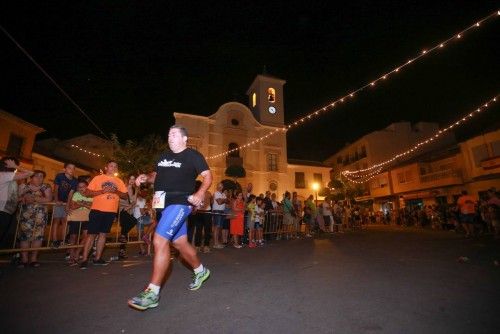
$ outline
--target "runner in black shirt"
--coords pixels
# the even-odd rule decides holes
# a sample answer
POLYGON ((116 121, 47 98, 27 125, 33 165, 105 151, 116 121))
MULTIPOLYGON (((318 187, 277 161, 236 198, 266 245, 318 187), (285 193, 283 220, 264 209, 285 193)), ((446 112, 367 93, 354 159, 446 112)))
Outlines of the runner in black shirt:
POLYGON ((158 225, 155 232, 154 239, 155 256, 153 262, 153 269, 151 281, 147 288, 137 296, 129 300, 128 304, 135 309, 144 310, 158 306, 160 288, 170 263, 170 242, 179 251, 181 256, 194 270, 194 280, 189 286, 189 290, 197 290, 210 277, 210 271, 202 265, 193 246, 187 240, 186 219, 191 212, 193 207, 198 207, 202 205, 206 190, 211 186, 212 176, 208 166, 203 156, 195 150, 187 148, 187 130, 181 126, 175 125, 169 129, 168 142, 171 150, 162 154, 157 163, 156 171, 149 176, 140 175, 135 179, 138 184, 146 182, 154 183, 155 194, 153 200, 153 206, 161 210, 161 214, 157 215, 158 225), (198 191, 195 192, 195 182, 198 175, 203 176, 203 181, 198 191))

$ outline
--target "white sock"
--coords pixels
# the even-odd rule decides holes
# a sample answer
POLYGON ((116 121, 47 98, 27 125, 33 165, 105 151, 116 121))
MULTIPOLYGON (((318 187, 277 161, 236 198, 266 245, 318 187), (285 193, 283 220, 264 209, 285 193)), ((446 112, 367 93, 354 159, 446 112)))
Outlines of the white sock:
POLYGON ((200 266, 196 268, 194 268, 194 273, 196 274, 201 273, 204 269, 204 267, 201 263, 200 266))
POLYGON ((152 283, 150 283, 147 288, 154 292, 157 296, 159 294, 160 290, 160 286, 156 285, 152 283))

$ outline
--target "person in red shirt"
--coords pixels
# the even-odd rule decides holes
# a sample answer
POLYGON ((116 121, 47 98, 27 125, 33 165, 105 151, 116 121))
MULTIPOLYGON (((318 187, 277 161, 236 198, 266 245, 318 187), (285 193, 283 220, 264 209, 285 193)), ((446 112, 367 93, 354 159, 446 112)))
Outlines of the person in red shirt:
POLYGON ((467 191, 463 189, 462 194, 458 199, 457 204, 459 211, 459 220, 461 224, 463 224, 464 228, 466 232, 466 237, 471 237, 474 233, 474 228, 476 212, 475 205, 476 207, 476 201, 473 196, 468 195, 467 191))

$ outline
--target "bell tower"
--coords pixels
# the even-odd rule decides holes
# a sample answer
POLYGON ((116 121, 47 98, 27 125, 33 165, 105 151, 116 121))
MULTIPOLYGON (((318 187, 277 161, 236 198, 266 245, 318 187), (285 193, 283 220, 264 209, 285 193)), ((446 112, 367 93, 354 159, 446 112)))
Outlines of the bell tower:
POLYGON ((250 86, 246 93, 249 97, 249 107, 257 121, 262 124, 271 126, 282 127, 284 126, 284 111, 283 88, 286 81, 266 74, 258 74, 250 86))

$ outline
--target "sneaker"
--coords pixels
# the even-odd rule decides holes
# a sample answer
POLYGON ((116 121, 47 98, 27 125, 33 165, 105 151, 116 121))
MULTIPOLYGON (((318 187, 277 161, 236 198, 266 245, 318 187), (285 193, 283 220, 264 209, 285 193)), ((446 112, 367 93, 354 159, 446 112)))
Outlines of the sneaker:
POLYGON ((105 261, 102 259, 97 259, 99 260, 94 259, 93 261, 93 265, 105 266, 109 264, 109 263, 105 261))
POLYGON ((118 259, 123 260, 127 259, 128 257, 125 249, 121 249, 118 254, 118 259))
POLYGON ((67 263, 67 265, 71 267, 72 266, 74 266, 78 265, 78 262, 74 259, 70 258, 67 263))
POLYGON ((235 244, 233 245, 234 247, 235 248, 239 249, 242 248, 242 245, 238 244, 235 244))
POLYGON ((202 249, 203 253, 210 253, 210 247, 208 246, 204 246, 202 249))
POLYGON ((149 289, 147 289, 143 291, 137 296, 132 298, 133 299, 128 300, 128 305, 133 308, 143 311, 149 308, 153 308, 158 306, 159 296, 149 289))
POLYGON ((254 242, 250 242, 248 247, 251 248, 256 248, 256 244, 254 242))
POLYGON ((205 268, 204 269, 202 272, 193 275, 193 282, 189 284, 189 285, 188 289, 192 291, 197 290, 202 286, 203 282, 204 282, 209 278, 210 274, 210 273, 209 269, 205 268))
POLYGON ((214 245, 213 248, 216 249, 221 249, 225 248, 224 245, 220 244, 216 244, 218 245, 214 245))
POLYGON ((83 261, 81 262, 80 262, 79 266, 81 270, 86 270, 88 266, 88 261, 83 261))

